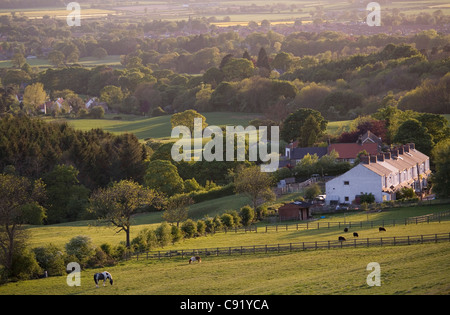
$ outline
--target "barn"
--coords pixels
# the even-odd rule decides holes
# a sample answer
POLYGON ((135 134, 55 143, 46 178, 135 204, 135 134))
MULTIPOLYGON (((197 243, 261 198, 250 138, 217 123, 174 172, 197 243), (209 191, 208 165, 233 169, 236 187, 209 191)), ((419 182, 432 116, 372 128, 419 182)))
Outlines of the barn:
POLYGON ((296 201, 294 202, 285 204, 278 209, 278 213, 280 221, 289 220, 306 220, 311 218, 310 211, 311 204, 306 202, 300 201, 296 201))

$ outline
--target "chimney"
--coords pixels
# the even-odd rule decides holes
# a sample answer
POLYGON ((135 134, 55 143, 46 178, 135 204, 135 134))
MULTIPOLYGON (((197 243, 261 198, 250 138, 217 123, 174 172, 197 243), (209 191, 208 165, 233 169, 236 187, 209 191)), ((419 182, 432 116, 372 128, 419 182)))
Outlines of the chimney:
POLYGON ((405 145, 404 144, 403 149, 405 153, 410 151, 409 150, 409 148, 410 150, 409 145, 405 145))
POLYGON ((391 152, 386 152, 388 153, 384 153, 384 158, 387 159, 391 159, 391 152))
POLYGON ((403 155, 404 153, 403 146, 400 146, 398 149, 399 154, 403 155))
POLYGON ((413 149, 415 149, 415 144, 413 143, 409 143, 410 150, 411 149, 415 150, 413 149))
POLYGON ((392 157, 400 155, 399 154, 399 152, 397 148, 394 148, 390 150, 391 154, 392 157))
POLYGON ((377 161, 377 157, 375 155, 371 155, 369 156, 370 160, 370 163, 376 163, 377 161))
POLYGON ((384 162, 385 156, 383 153, 377 155, 377 160, 380 162, 384 162))
POLYGON ((360 162, 364 164, 370 164, 370 157, 366 155, 361 155, 360 158, 360 162))

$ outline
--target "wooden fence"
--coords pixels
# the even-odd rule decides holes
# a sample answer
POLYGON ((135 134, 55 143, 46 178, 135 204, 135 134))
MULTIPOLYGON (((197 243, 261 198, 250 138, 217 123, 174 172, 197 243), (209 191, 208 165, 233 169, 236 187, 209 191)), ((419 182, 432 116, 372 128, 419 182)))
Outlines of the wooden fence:
POLYGON ((356 238, 345 241, 340 241, 336 240, 330 241, 300 242, 279 244, 263 245, 239 246, 231 247, 201 248, 186 250, 150 251, 131 255, 126 259, 154 259, 177 258, 189 258, 196 255, 203 258, 209 256, 221 256, 253 254, 264 254, 288 252, 325 249, 346 248, 371 247, 376 246, 393 246, 443 242, 444 241, 450 241, 450 233, 442 233, 440 234, 419 235, 411 236, 388 237, 372 238, 356 238))

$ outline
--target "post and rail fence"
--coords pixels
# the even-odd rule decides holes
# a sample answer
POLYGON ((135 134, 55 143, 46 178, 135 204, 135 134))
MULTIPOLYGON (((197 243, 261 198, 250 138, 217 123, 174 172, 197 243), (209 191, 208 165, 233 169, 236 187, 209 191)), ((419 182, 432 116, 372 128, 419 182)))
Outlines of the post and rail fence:
POLYGON ((200 256, 203 258, 209 256, 224 256, 254 254, 265 254, 324 249, 349 248, 355 248, 381 246, 390 246, 409 245, 429 243, 436 243, 446 241, 450 241, 450 233, 441 233, 439 234, 418 235, 410 236, 382 237, 376 238, 356 238, 344 241, 335 240, 302 242, 297 242, 278 244, 274 244, 242 246, 227 247, 205 248, 189 249, 185 250, 151 251, 136 253, 127 257, 127 260, 179 258, 189 258, 193 256, 200 256))

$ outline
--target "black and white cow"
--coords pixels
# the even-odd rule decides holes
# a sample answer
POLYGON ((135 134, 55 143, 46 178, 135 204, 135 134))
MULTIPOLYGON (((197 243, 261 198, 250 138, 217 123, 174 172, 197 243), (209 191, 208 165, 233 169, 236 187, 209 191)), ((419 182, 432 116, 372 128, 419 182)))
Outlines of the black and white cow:
POLYGON ((105 282, 109 279, 111 285, 113 285, 113 279, 110 273, 106 271, 99 273, 94 274, 94 280, 97 288, 98 288, 98 284, 99 280, 103 280, 103 286, 105 286, 105 282))

